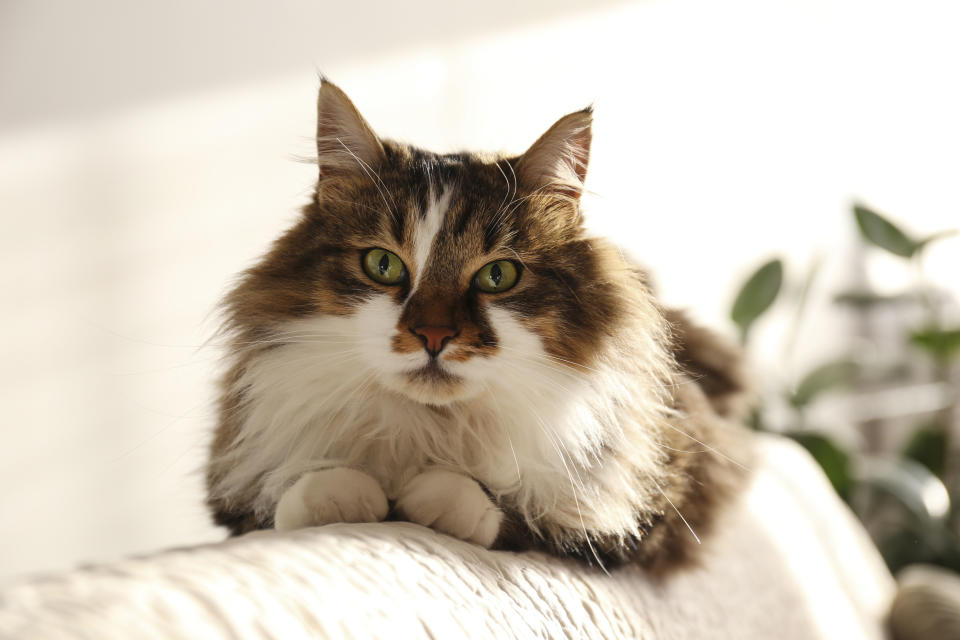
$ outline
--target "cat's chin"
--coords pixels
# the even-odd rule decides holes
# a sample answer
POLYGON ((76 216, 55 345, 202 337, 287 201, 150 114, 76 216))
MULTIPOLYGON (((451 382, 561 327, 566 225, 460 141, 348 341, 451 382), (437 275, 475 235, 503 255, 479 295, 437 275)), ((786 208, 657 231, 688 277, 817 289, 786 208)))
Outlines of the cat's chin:
POLYGON ((433 362, 421 368, 412 370, 392 377, 385 383, 389 388, 415 401, 423 404, 439 406, 449 405, 473 397, 478 392, 463 377, 453 374, 433 362))

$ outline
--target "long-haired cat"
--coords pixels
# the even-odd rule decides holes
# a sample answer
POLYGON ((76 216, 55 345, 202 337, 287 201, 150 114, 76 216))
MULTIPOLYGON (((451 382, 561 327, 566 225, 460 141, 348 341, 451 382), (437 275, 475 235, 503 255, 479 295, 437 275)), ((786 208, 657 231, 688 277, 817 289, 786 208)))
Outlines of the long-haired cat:
POLYGON ((686 561, 740 475, 736 419, 744 390, 739 353, 656 301, 644 274, 612 245, 585 233, 579 209, 591 141, 591 109, 562 117, 520 157, 466 153, 436 154, 377 137, 341 89, 324 80, 319 91, 317 137, 319 177, 314 195, 299 220, 243 278, 225 300, 229 369, 223 380, 219 420, 208 468, 209 503, 216 521, 237 534, 261 528, 287 529, 338 522, 411 521, 489 548, 543 550, 606 565, 632 560, 659 570, 686 561))

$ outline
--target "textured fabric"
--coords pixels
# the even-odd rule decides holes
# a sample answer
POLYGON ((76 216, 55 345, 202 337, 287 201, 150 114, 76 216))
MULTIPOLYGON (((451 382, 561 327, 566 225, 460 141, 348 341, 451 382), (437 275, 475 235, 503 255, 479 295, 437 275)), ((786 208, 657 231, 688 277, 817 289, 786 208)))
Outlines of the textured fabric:
POLYGON ((613 570, 611 574, 541 555, 491 552, 411 524, 335 525, 286 533, 261 532, 209 546, 172 550, 141 558, 24 581, 0 591, 0 638, 301 638, 305 637, 460 638, 548 637, 553 638, 728 638, 733 639, 882 638, 883 618, 894 590, 893 581, 862 529, 838 499, 807 454, 789 442, 764 437, 753 484, 741 502, 728 511, 715 535, 706 542, 704 566, 680 572, 659 583, 636 568, 613 570))

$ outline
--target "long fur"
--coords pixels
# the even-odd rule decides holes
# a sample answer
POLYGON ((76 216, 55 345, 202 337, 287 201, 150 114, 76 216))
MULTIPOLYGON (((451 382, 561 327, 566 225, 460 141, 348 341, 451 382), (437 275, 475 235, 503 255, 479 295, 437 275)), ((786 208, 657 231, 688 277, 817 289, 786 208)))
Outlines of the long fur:
POLYGON ((578 112, 559 121, 521 157, 441 156, 376 138, 340 90, 326 82, 320 91, 318 135, 320 178, 315 197, 300 220, 226 298, 224 335, 230 344, 220 415, 208 472, 209 500, 216 520, 236 533, 272 526, 278 501, 305 472, 341 467, 359 469, 375 478, 393 505, 419 473, 442 468, 475 480, 505 517, 494 546, 513 549, 538 548, 603 564, 634 560, 659 569, 687 560, 728 494, 737 486, 746 454, 729 419, 745 389, 737 352, 679 314, 660 308, 640 271, 607 242, 586 236, 580 224, 579 196, 588 158, 590 111, 578 112), (405 261, 409 279, 394 288, 376 284, 363 273, 359 256, 369 247, 385 247, 405 261), (479 268, 494 259, 512 259, 522 273, 515 288, 501 294, 478 293, 470 279, 479 268), (423 324, 456 327, 457 335, 433 363, 412 330, 423 324), (701 362, 710 362, 710 382, 721 385, 722 395, 700 384, 701 362))

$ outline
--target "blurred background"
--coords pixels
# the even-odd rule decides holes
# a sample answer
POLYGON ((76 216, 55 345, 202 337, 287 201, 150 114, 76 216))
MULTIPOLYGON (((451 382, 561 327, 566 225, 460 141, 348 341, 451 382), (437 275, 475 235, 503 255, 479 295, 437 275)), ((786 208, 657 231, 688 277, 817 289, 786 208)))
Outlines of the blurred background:
POLYGON ((248 266, 295 217, 312 189, 315 168, 296 159, 312 156, 318 70, 345 89, 378 133, 437 150, 476 149, 521 152, 561 114, 595 103, 596 126, 585 211, 595 232, 609 234, 652 269, 663 299, 746 344, 765 390, 753 426, 791 434, 812 450, 869 528, 893 569, 919 559, 955 567, 960 556, 950 494, 957 486, 957 358, 960 354, 960 237, 934 234, 960 226, 960 6, 950 1, 805 0, 491 1, 471 5, 442 2, 165 2, 0 0, 0 250, 3 308, 0 344, 0 579, 223 537, 204 512, 201 470, 210 429, 218 350, 200 347, 216 328, 212 312, 236 273, 248 266))

